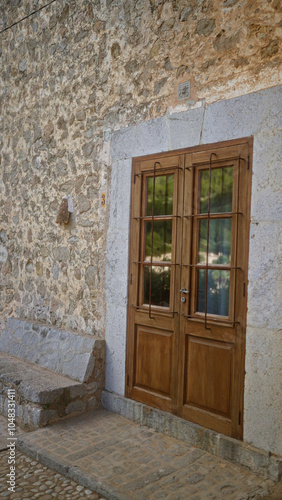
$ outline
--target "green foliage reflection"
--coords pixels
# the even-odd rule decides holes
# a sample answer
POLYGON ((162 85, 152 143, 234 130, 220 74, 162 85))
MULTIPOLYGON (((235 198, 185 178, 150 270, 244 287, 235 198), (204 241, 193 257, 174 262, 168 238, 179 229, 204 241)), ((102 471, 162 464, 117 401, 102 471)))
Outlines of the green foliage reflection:
MULTIPOLYGON (((153 260, 162 261, 171 261, 172 241, 172 221, 156 221, 155 219, 153 229, 154 227, 153 236, 153 260)), ((151 254, 151 240, 152 222, 146 222, 146 242, 145 259, 150 258, 151 254)))
MULTIPOLYGON (((208 264, 230 264, 231 246, 231 234, 232 222, 231 217, 227 219, 211 219, 209 227, 209 249, 208 264)), ((199 243, 198 262, 206 262, 207 240, 207 227, 208 223, 206 219, 199 221, 199 243)))
MULTIPOLYGON (((212 169, 211 176, 210 210, 211 213, 232 212, 232 200, 233 178, 233 167, 223 167, 212 169)), ((207 213, 208 211, 209 178, 209 170, 200 170, 200 213, 207 213)))
MULTIPOLYGON (((173 212, 173 200, 174 178, 174 174, 159 176, 155 177, 155 192, 154 211, 154 215, 171 215, 173 212)), ((151 216, 152 215, 153 197, 153 177, 147 178, 147 210, 146 215, 151 216)))

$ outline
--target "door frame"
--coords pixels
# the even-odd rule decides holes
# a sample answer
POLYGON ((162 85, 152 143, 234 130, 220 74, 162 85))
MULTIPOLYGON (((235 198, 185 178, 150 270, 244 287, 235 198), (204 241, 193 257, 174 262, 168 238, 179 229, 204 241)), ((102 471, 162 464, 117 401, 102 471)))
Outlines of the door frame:
MULTIPOLYGON (((132 383, 131 376, 132 372, 134 348, 133 343, 133 335, 129 333, 130 323, 130 307, 132 279, 131 266, 132 245, 131 238, 133 215, 133 209, 134 201, 133 186, 135 179, 134 167, 139 163, 148 160, 152 161, 179 155, 184 157, 189 154, 211 151, 214 149, 225 148, 232 146, 248 145, 249 154, 248 155, 248 169, 251 173, 253 145, 253 137, 245 138, 202 145, 154 154, 132 158, 131 196, 129 252, 128 277, 128 293, 127 326, 126 357, 125 384, 125 395, 132 399, 132 383)), ((250 217, 251 187, 251 174, 250 179, 248 183, 246 195, 247 199, 247 214, 246 235, 243 252, 246 265, 246 275, 244 288, 243 309, 243 313, 240 317, 242 332, 242 337, 241 339, 242 345, 240 361, 240 366, 235 368, 240 380, 240 393, 239 397, 240 401, 239 405, 240 409, 237 430, 232 436, 238 439, 243 439, 243 414, 244 392, 245 359, 246 329, 247 299, 247 279, 248 265, 249 243, 250 217)), ((165 405, 163 409, 175 414, 173 401, 169 410, 165 405)), ((151 402, 152 406, 154 406, 154 401, 151 402)), ((142 196, 140 191, 140 197, 142 196)))

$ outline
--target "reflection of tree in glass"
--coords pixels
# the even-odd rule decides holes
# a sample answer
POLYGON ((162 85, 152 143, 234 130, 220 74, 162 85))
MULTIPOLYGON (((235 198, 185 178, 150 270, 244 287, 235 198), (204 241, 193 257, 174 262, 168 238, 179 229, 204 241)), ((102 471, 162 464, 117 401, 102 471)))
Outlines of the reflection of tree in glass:
MULTIPOLYGON (((209 264, 230 264, 231 246, 231 235, 232 221, 230 217, 226 219, 211 219, 209 226, 209 264)), ((198 262, 206 262, 207 240, 207 228, 208 224, 206 219, 199 221, 199 251, 198 262)))
MULTIPOLYGON (((171 215, 173 212, 173 198, 174 178, 174 174, 158 176, 155 177, 155 189, 154 212, 154 216, 161 215, 171 215)), ((147 210, 146 215, 150 216, 152 215, 153 199, 153 177, 149 177, 147 180, 147 210)))
MULTIPOLYGON (((153 256, 154 260, 163 261, 171 261, 172 241, 172 221, 158 221, 154 220, 153 245, 153 256)), ((151 252, 151 238, 152 222, 146 222, 146 254, 145 252, 146 259, 150 258, 151 252)))
MULTIPOLYGON (((207 309, 207 313, 225 316, 228 316, 229 312, 229 299, 230 277, 229 271, 213 270, 208 270, 207 309)), ((198 305, 197 310, 200 312, 205 312, 205 299, 206 277, 206 269, 202 269, 198 271, 198 305)))
MULTIPOLYGON (((233 177, 233 167, 225 167, 221 168, 216 168, 212 169, 211 176, 210 206, 210 213, 232 212, 232 199, 233 177)), ((208 211, 209 180, 209 170, 200 170, 200 213, 207 213, 208 211)))
MULTIPOLYGON (((170 295, 170 268, 166 267, 167 268, 154 266, 152 269, 152 275, 151 298, 151 304, 156 306, 169 307, 170 295)), ((144 303, 149 305, 150 279, 150 271, 151 271, 149 266, 145 266, 144 275, 144 303)))

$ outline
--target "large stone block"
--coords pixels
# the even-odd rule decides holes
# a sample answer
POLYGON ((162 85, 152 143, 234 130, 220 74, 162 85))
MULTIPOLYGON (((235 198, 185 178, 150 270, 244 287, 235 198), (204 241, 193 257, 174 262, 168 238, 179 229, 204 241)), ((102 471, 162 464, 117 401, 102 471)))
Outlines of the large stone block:
POLYGON ((7 416, 8 412, 8 400, 7 393, 8 389, 13 389, 15 395, 14 399, 16 407, 16 423, 21 427, 28 431, 41 427, 67 416, 82 413, 98 408, 100 404, 101 392, 103 388, 104 373, 100 371, 99 366, 97 371, 98 375, 96 382, 92 382, 89 384, 78 382, 70 378, 57 374, 33 364, 5 354, 0 353, 0 413, 7 416))
POLYGON ((113 232, 108 236, 107 251, 107 264, 106 271, 105 294, 108 305, 121 306, 127 306, 127 291, 128 275, 126 271, 128 263, 128 233, 122 232, 113 232))
POLYGON ((89 336, 56 329, 45 325, 35 324, 18 320, 14 318, 9 318, 0 338, 0 350, 5 353, 11 355, 16 355, 25 360, 53 371, 56 373, 70 377, 81 382, 85 382, 93 376, 94 366, 94 360, 97 352, 98 357, 103 359, 104 340, 89 336))
POLYGON ((203 103, 201 106, 182 113, 174 113, 167 115, 168 122, 169 136, 169 149, 173 150, 176 149, 186 148, 192 146, 200 144, 203 121, 205 109, 203 103))
POLYGON ((282 140, 282 129, 273 129, 261 132, 255 135, 254 140, 253 168, 252 185, 251 214, 252 220, 258 221, 262 220, 271 221, 281 221, 282 217, 281 191, 282 179, 282 171, 281 167, 282 159, 282 152, 281 148, 282 140))
POLYGON ((107 308, 107 332, 108 330, 106 353, 106 387, 111 390, 120 394, 124 394, 125 378, 125 362, 126 340, 124 333, 126 330, 126 314, 127 310, 126 307, 117 306, 107 308))
POLYGON ((205 144, 221 141, 228 139, 234 139, 242 137, 246 137, 281 126, 282 87, 278 86, 263 91, 249 94, 240 97, 211 104, 207 107, 204 120, 202 143, 205 144))
POLYGON ((282 424, 281 420, 282 410, 281 390, 282 368, 281 364, 282 354, 282 335, 281 330, 271 330, 268 328, 261 328, 253 326, 247 328, 246 349, 245 401, 244 410, 244 439, 249 443, 258 446, 267 451, 282 455, 282 444, 281 440, 282 432, 282 424))
POLYGON ((167 121, 165 117, 156 120, 152 120, 138 124, 138 125, 123 129, 114 133, 112 137, 111 151, 112 159, 114 160, 119 159, 123 159, 166 151, 169 149, 168 134, 167 121))
POLYGON ((131 183, 131 174, 132 162, 130 158, 125 160, 121 160, 113 161, 112 168, 110 196, 109 226, 109 232, 116 231, 124 231, 128 232, 129 228, 129 211, 130 205, 131 183))
POLYGON ((282 297, 282 275, 281 271, 282 257, 281 251, 282 245, 282 223, 277 221, 260 221, 251 223, 250 233, 249 266, 248 278, 249 282, 248 287, 248 302, 247 325, 260 328, 279 328, 282 321, 282 311, 280 306, 282 297))

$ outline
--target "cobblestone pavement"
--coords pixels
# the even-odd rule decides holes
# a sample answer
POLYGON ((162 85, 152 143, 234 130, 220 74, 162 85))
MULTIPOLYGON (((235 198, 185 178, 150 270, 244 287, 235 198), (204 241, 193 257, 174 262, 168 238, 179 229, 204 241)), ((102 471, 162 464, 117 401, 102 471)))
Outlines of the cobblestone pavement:
POLYGON ((2 451, 0 454, 0 468, 1 472, 0 483, 0 497, 16 500, 31 499, 47 500, 62 499, 60 500, 74 499, 72 500, 83 498, 91 500, 97 500, 101 499, 100 495, 94 493, 90 490, 42 465, 38 462, 30 458, 19 452, 16 453, 16 485, 14 493, 8 491, 7 475, 10 471, 10 467, 8 463, 9 451, 2 451))
MULTIPOLYGON (((152 500, 164 498, 168 500, 234 500, 261 499, 278 500, 282 498, 279 484, 274 487, 273 482, 262 478, 240 466, 235 465, 180 441, 134 423, 116 414, 102 410, 94 413, 62 421, 31 433, 17 432, 16 463, 17 461, 16 493, 8 496, 6 478, 8 451, 0 452, 0 497, 22 500, 37 498, 41 500, 57 498, 62 499, 88 498, 97 500, 102 497, 112 500, 152 500)), ((7 442, 7 422, 0 418, 0 447, 7 442)))

